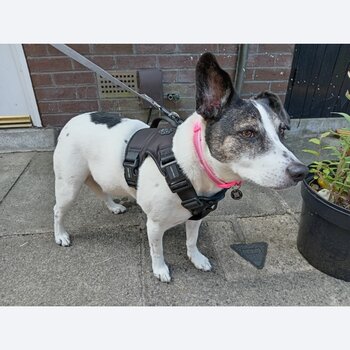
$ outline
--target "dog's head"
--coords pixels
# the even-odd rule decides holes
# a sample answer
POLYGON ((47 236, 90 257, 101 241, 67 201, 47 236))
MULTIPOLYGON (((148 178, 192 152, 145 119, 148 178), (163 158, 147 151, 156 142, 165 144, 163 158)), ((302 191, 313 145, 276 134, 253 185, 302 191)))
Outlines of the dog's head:
POLYGON ((290 128, 290 119, 278 96, 270 92, 263 92, 251 99, 241 99, 235 92, 229 75, 219 66, 215 57, 210 53, 204 53, 198 61, 196 69, 196 111, 206 120, 206 132, 205 139, 211 154, 216 160, 229 165, 231 169, 243 179, 250 180, 262 186, 274 188, 285 188, 295 184, 303 179, 308 171, 307 167, 298 160, 293 153, 284 146, 281 141, 284 136, 284 130, 290 128))

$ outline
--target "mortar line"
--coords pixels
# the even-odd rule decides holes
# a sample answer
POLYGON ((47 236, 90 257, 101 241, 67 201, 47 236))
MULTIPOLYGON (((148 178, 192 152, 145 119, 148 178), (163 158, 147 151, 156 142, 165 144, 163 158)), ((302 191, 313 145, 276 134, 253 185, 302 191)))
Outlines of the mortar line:
POLYGON ((35 155, 33 155, 25 167, 17 178, 6 193, 5 193, 4 197, 0 200, 0 205, 2 204, 13 188, 17 183, 21 177, 25 172, 31 163, 35 155))

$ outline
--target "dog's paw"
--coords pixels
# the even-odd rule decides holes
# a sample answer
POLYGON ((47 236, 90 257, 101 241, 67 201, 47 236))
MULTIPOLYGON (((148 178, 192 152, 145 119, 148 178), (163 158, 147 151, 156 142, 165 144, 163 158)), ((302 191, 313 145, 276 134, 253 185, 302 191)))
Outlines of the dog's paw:
POLYGON ((112 213, 116 214, 120 214, 126 212, 127 208, 120 204, 116 204, 116 203, 113 205, 109 205, 108 208, 112 213))
POLYGON ((153 272, 154 276, 158 278, 161 282, 170 282, 171 279, 168 267, 165 263, 163 266, 157 268, 153 268, 153 272))
POLYGON ((71 245, 69 234, 66 232, 61 232, 63 233, 55 234, 55 242, 59 245, 64 246, 66 247, 71 245))
POLYGON ((210 271, 212 268, 211 263, 210 265, 209 259, 202 254, 198 251, 195 252, 187 255, 196 268, 205 271, 210 271))

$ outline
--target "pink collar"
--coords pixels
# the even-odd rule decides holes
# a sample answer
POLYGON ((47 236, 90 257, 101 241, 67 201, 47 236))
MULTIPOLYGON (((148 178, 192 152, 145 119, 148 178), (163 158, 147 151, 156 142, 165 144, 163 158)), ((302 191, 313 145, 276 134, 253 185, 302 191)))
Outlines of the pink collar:
POLYGON ((202 146, 202 126, 200 121, 196 121, 194 125, 193 141, 195 150, 201 165, 206 174, 218 187, 223 188, 230 188, 234 186, 239 188, 243 181, 238 181, 226 182, 218 178, 211 167, 204 158, 204 154, 202 146))

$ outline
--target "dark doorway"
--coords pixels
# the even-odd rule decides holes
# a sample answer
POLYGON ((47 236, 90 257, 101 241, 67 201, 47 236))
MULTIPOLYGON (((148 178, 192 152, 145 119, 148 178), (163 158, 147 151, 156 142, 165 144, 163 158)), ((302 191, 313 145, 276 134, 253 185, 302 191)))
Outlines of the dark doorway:
POLYGON ((350 69, 350 45, 342 44, 297 44, 295 48, 292 66, 285 103, 285 107, 292 118, 338 117, 331 112, 343 112, 350 113, 350 102, 345 96, 346 91, 350 89, 350 79, 347 73, 350 69))

